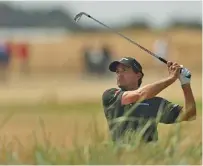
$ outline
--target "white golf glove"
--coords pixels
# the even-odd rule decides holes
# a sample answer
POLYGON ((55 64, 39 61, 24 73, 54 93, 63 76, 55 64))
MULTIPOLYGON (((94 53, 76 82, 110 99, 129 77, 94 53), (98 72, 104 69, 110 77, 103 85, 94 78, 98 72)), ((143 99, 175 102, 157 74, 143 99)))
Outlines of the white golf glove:
POLYGON ((179 65, 182 67, 181 73, 179 78, 181 85, 190 84, 191 77, 191 73, 188 69, 183 67, 183 65, 179 65))

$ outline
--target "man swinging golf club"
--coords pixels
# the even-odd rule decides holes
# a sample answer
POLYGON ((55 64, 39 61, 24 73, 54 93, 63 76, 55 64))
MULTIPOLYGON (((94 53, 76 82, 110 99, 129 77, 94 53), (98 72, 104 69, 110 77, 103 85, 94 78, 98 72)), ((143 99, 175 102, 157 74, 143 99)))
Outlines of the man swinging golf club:
POLYGON ((107 119, 113 140, 116 141, 121 140, 130 131, 134 132, 138 131, 142 131, 142 136, 143 140, 147 142, 154 141, 158 139, 157 127, 157 118, 158 116, 158 122, 169 124, 177 122, 190 120, 192 118, 196 117, 196 107, 195 102, 190 84, 191 74, 189 70, 181 66, 176 63, 169 62, 150 51, 133 40, 118 32, 113 29, 107 25, 88 14, 84 12, 81 12, 75 16, 74 20, 77 22, 80 20, 83 15, 91 19, 112 32, 118 35, 129 42, 166 64, 168 68, 169 74, 166 78, 156 82, 140 87, 142 82, 143 74, 141 65, 134 59, 129 57, 123 58, 119 61, 115 61, 110 64, 109 68, 111 72, 116 72, 117 78, 117 84, 120 89, 112 88, 105 91, 102 96, 102 99, 105 115, 107 119), (180 106, 160 97, 156 97, 156 95, 176 81, 178 79, 180 80, 184 95, 185 101, 185 106, 183 107, 180 106), (154 120, 152 119, 156 119, 156 121, 148 125, 149 120, 154 120))
POLYGON ((157 122, 155 119, 159 116, 158 123, 171 124, 178 122, 191 120, 196 118, 196 106, 195 101, 192 90, 190 84, 191 77, 187 75, 191 75, 190 71, 182 66, 176 63, 171 62, 167 62, 167 66, 169 74, 167 77, 153 83, 148 84, 142 87, 141 88, 142 79, 144 75, 141 64, 133 58, 129 57, 125 57, 118 61, 112 62, 109 66, 110 71, 115 72, 116 74, 118 88, 111 88, 105 91, 102 96, 102 100, 105 116, 107 120, 111 135, 113 141, 123 141, 128 132, 136 133, 144 130, 144 131, 140 139, 145 142, 158 141, 157 122), (184 107, 173 103, 163 98, 157 96, 160 92, 175 82, 179 78, 184 97, 184 107), (146 128, 147 122, 152 119, 151 124, 150 122, 146 128))

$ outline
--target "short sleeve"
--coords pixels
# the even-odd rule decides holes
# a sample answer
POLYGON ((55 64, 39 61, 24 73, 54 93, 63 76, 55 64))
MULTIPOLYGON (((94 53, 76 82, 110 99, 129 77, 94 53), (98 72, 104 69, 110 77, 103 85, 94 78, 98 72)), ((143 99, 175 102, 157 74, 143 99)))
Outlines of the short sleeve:
POLYGON ((159 105, 162 107, 160 122, 160 123, 169 124, 176 123, 176 122, 183 107, 177 104, 175 104, 165 99, 164 98, 162 103, 161 104, 163 105, 159 105))
POLYGON ((103 93, 102 98, 103 106, 106 107, 110 106, 111 105, 116 102, 121 102, 121 100, 123 92, 119 89, 115 88, 112 88, 107 90, 103 93))

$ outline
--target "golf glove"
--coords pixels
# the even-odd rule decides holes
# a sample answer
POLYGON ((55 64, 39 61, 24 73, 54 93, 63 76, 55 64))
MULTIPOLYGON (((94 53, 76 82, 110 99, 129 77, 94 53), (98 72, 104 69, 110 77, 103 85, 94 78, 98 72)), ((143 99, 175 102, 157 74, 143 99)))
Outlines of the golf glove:
POLYGON ((188 69, 183 67, 183 65, 181 65, 182 69, 181 68, 181 73, 179 79, 181 83, 181 85, 188 84, 190 84, 191 77, 191 73, 188 69))

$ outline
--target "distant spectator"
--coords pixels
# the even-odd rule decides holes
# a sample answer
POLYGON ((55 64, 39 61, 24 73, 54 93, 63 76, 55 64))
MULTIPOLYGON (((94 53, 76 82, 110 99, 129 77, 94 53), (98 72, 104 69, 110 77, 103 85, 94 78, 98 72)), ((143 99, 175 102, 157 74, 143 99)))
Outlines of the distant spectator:
POLYGON ((25 42, 21 42, 23 43, 18 43, 17 46, 17 54, 20 60, 21 65, 21 69, 20 69, 23 74, 28 74, 29 72, 29 44, 25 42))
POLYGON ((83 56, 84 60, 84 66, 85 70, 87 73, 91 73, 92 72, 91 69, 91 63, 89 59, 89 55, 90 53, 91 47, 85 47, 83 50, 84 58, 83 56))
POLYGON ((110 73, 108 71, 108 67, 110 63, 112 60, 112 54, 111 50, 108 45, 104 45, 102 49, 103 55, 103 69, 105 73, 110 73))
POLYGON ((5 41, 0 41, 0 81, 5 81, 7 80, 8 70, 10 62, 11 54, 11 50, 10 43, 5 41))
MULTIPOLYGON (((167 37, 163 36, 161 38, 157 39, 154 43, 154 53, 159 56, 167 60, 168 59, 169 49, 169 43, 167 37)), ((157 65, 161 65, 164 64, 160 61, 156 59, 154 60, 156 61, 155 64, 157 65)))
POLYGON ((97 49, 89 47, 85 47, 84 52, 83 51, 84 55, 85 70, 90 74, 104 75, 107 74, 107 67, 109 64, 111 60, 111 54, 110 50, 107 46, 103 46, 103 48, 101 49, 97 49))

